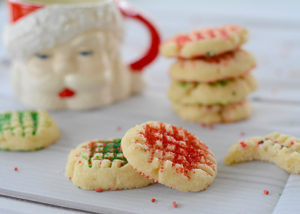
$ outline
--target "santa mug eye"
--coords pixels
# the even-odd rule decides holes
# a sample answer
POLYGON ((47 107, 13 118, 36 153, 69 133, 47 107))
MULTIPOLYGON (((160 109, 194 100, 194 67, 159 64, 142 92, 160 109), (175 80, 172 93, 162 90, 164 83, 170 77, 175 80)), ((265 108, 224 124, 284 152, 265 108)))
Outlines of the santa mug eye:
POLYGON ((49 54, 37 53, 36 52, 35 56, 40 59, 45 60, 51 57, 50 56, 49 54))
POLYGON ((88 50, 86 51, 80 51, 79 54, 80 56, 84 56, 84 57, 93 55, 93 51, 88 50))

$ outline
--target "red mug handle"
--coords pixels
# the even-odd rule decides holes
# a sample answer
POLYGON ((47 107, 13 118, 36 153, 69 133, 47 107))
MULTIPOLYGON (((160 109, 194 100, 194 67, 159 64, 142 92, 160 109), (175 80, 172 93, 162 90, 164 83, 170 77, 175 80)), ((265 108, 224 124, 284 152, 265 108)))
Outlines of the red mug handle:
MULTIPOLYGON (((151 42, 149 46, 147 51, 144 53, 142 57, 129 65, 131 71, 136 72, 140 72, 148 65, 153 62, 158 55, 159 51, 159 47, 161 39, 158 31, 154 24, 141 13, 128 4, 125 0, 115 0, 123 16, 127 18, 131 18, 136 20, 140 22, 145 25, 149 32, 151 36, 151 42)), ((8 0, 8 7, 10 11, 11 16, 10 17, 10 22, 13 23, 30 13, 34 12, 34 11, 43 7, 43 5, 33 4, 26 4, 26 3, 13 0, 8 0)))
POLYGON ((151 42, 147 50, 143 55, 143 56, 134 62, 129 64, 131 71, 136 72, 141 72, 143 69, 154 61, 158 55, 159 51, 159 47, 161 40, 160 35, 157 29, 153 23, 140 12, 131 6, 127 1, 121 0, 116 0, 116 2, 122 14, 125 18, 131 18, 142 23, 147 29, 151 36, 151 42))

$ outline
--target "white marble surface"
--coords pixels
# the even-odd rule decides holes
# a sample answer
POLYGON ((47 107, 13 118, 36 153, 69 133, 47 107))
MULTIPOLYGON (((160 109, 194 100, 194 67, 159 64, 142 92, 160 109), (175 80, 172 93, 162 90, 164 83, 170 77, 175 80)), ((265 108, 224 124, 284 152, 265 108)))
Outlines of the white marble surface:
MULTIPOLYGON (((216 126, 214 130, 203 129, 198 125, 180 121, 172 111, 165 94, 169 83, 167 69, 172 60, 160 58, 146 71, 148 90, 143 94, 101 110, 82 112, 51 112, 60 125, 63 134, 61 140, 48 149, 33 153, 12 153, 0 152, 0 162, 5 164, 0 165, 0 194, 55 205, 96 212, 125 213, 271 213, 297 213, 300 194, 300 179, 298 175, 290 176, 272 164, 255 162, 228 167, 223 165, 222 161, 230 145, 240 138, 240 132, 245 132, 247 137, 255 135, 264 135, 270 132, 279 131, 299 137, 300 125, 300 18, 298 1, 236 1, 232 0, 224 1, 186 1, 174 0, 156 1, 134 0, 133 3, 144 10, 158 25, 164 38, 178 32, 184 32, 194 28, 232 23, 246 26, 251 33, 251 38, 245 47, 254 53, 258 61, 258 67, 254 72, 260 83, 260 88, 252 97, 255 113, 249 121, 233 124, 216 126), (135 190, 99 193, 78 190, 63 175, 64 167, 69 150, 80 142, 98 137, 121 137, 128 128, 148 120, 158 120, 182 126, 190 130, 204 140, 216 155, 219 165, 219 173, 215 182, 207 191, 199 193, 183 193, 158 185, 135 190), (178 201, 179 209, 173 209, 171 205, 172 201, 178 201), (271 192, 268 197, 262 193, 266 188, 271 192), (153 196, 159 201, 154 204, 149 202, 153 196), (16 165, 21 170, 17 173, 12 170, 16 165), (121 131, 117 131, 118 126, 122 127, 121 131)), ((0 110, 22 109, 21 105, 13 98, 9 83, 8 63, 0 44, 0 110)), ((0 197, 0 213, 52 213, 62 209, 0 197)), ((125 60, 130 60, 143 51, 145 40, 145 32, 136 25, 130 22, 127 44, 124 48, 125 60)), ((0 13, 0 24, 5 19, 3 9, 0 13)))

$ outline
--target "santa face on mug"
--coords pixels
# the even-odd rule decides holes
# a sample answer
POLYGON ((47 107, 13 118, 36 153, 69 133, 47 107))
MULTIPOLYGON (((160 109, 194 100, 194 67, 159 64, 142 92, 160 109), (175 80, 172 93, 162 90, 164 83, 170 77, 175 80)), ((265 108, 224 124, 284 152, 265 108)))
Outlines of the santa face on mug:
POLYGON ((8 51, 12 56, 12 82, 14 91, 24 105, 31 108, 62 109, 87 109, 100 107, 125 98, 132 94, 140 91, 144 88, 141 72, 130 72, 123 63, 119 52, 123 34, 123 24, 118 10, 112 1, 106 1, 106 4, 92 5, 71 5, 61 7, 56 5, 39 9, 20 19, 7 28, 5 41, 8 51))
POLYGON ((129 96, 130 92, 130 74, 122 63, 118 48, 120 42, 110 33, 97 30, 93 30, 90 32, 84 32, 67 42, 51 49, 37 52, 24 62, 16 62, 13 68, 12 74, 13 85, 22 102, 27 106, 36 106, 42 108, 58 109, 67 108, 73 108, 80 109, 100 107, 129 96))

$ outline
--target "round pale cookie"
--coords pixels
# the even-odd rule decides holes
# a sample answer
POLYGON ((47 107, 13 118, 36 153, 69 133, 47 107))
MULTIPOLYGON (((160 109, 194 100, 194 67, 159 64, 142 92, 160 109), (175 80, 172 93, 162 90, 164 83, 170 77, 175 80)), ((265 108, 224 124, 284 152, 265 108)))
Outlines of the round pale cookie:
POLYGON ((244 50, 238 50, 233 52, 229 52, 216 57, 188 60, 178 60, 171 66, 170 71, 170 75, 172 79, 177 81, 198 82, 213 82, 225 79, 239 77, 244 75, 256 66, 256 61, 253 55, 248 52, 244 50))
POLYGON ((47 147, 52 144, 58 139, 60 135, 60 131, 55 121, 51 118, 47 112, 39 110, 39 111, 12 112, 2 113, 0 115, 0 150, 13 151, 33 151, 41 149, 47 147))
POLYGON ((246 100, 235 104, 227 105, 212 106, 194 105, 188 105, 176 103, 172 102, 172 107, 182 120, 207 124, 227 123, 234 122, 246 119, 250 117, 252 113, 252 109, 251 105, 249 101, 246 100))
POLYGON ((101 191, 110 190, 129 189, 147 186, 153 182, 153 181, 140 175, 129 165, 120 148, 121 139, 114 139, 112 140, 97 140, 83 143, 72 150, 69 155, 65 174, 73 183, 75 185, 83 189, 101 191))
POLYGON ((227 165, 230 165, 247 161, 257 160, 270 162, 274 163, 281 168, 289 173, 300 174, 300 139, 290 136, 279 133, 272 133, 265 137, 255 137, 248 139, 240 141, 235 144, 230 148, 229 152, 224 161, 227 165))
POLYGON ((203 56, 209 56, 209 57, 221 54, 230 51, 234 50, 238 48, 243 44, 247 42, 248 38, 248 32, 245 28, 237 26, 224 26, 216 28, 209 28, 197 30, 191 32, 187 34, 183 34, 177 35, 171 38, 162 44, 160 48, 160 52, 163 56, 168 57, 181 57, 187 59, 203 56))
POLYGON ((168 96, 170 100, 177 103, 186 104, 214 105, 226 105, 239 102, 246 99, 250 93, 256 90, 257 86, 257 81, 251 73, 248 73, 247 75, 237 78, 224 80, 212 83, 180 82, 176 81, 172 81, 168 91, 168 96))
POLYGON ((166 123, 156 122, 147 122, 129 130, 123 138, 121 146, 126 157, 129 163, 143 175, 153 179, 162 184, 181 191, 194 192, 204 190, 212 183, 216 176, 217 172, 217 163, 213 154, 201 140, 194 135, 183 128, 174 126, 166 123))

